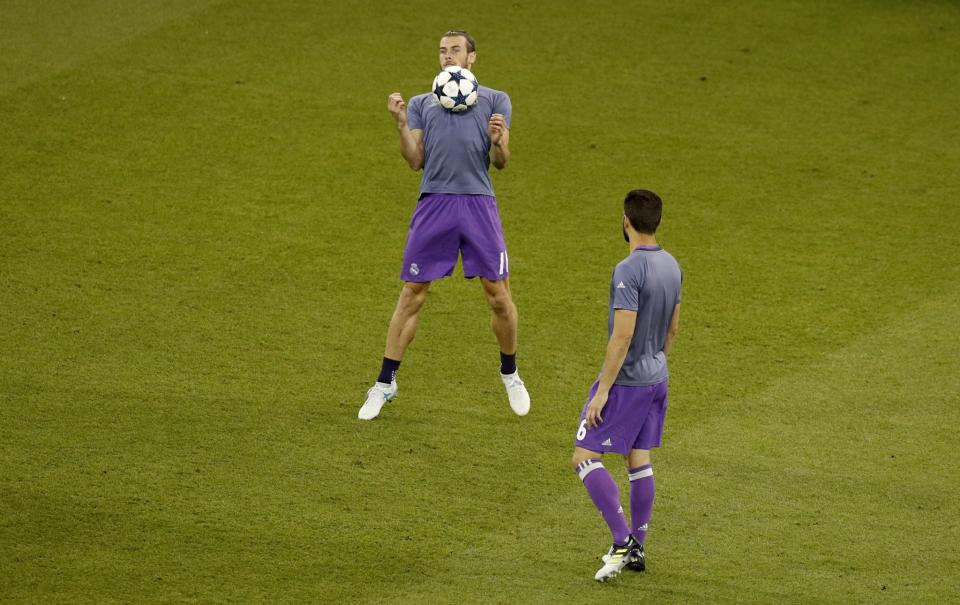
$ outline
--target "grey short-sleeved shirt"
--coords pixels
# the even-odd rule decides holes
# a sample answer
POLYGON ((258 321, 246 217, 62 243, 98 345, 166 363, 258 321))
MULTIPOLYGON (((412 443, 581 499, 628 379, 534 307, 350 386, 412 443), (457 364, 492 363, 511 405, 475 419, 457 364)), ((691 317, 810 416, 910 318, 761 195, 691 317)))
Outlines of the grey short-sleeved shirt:
POLYGON ((493 113, 503 114, 508 128, 511 122, 512 108, 509 96, 503 92, 480 86, 476 105, 461 113, 454 113, 444 109, 432 93, 417 95, 409 101, 407 111, 408 125, 411 130, 423 129, 424 164, 420 193, 433 193, 494 195, 489 173, 489 155, 491 144, 487 129, 488 121, 493 113))
POLYGON ((637 315, 634 334, 623 365, 615 381, 616 385, 639 386, 658 384, 668 378, 667 361, 663 349, 676 304, 680 304, 682 275, 680 268, 674 257, 659 246, 640 246, 615 267, 611 283, 608 328, 608 335, 613 332, 614 314, 616 309, 635 311, 637 315))

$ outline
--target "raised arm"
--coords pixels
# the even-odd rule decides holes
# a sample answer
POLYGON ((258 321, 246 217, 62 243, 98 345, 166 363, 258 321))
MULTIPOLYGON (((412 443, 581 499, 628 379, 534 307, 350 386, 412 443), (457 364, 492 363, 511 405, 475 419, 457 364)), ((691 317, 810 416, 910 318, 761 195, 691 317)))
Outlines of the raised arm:
POLYGON ((412 170, 416 171, 423 168, 424 160, 423 131, 419 129, 409 129, 407 121, 406 105, 400 93, 396 92, 389 95, 387 107, 396 122, 400 137, 400 150, 401 154, 412 170))

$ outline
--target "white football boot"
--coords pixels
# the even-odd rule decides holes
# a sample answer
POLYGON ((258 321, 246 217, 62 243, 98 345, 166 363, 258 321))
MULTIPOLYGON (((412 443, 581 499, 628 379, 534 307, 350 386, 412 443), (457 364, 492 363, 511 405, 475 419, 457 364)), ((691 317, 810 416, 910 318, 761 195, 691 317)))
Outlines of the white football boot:
POLYGON ((619 546, 613 546, 608 554, 603 557, 604 564, 596 573, 594 579, 599 582, 603 582, 619 575, 623 568, 636 559, 635 548, 639 546, 632 536, 631 536, 626 544, 619 546))
POLYGON ((526 415, 530 409, 530 397, 525 386, 523 381, 520 377, 517 370, 512 374, 500 374, 507 392, 510 405, 512 409, 517 415, 522 416, 526 415))
POLYGON ((359 411, 358 418, 362 420, 372 420, 378 416, 382 408, 387 402, 391 401, 397 396, 398 390, 397 382, 393 381, 390 385, 378 381, 367 391, 367 399, 359 411))

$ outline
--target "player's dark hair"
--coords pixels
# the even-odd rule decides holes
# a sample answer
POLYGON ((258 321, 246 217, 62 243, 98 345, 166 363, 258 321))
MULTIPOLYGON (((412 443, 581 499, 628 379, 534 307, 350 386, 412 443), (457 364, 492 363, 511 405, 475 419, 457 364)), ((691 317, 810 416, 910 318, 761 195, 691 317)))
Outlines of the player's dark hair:
POLYGON ((462 36, 466 39, 468 52, 475 52, 476 47, 474 38, 467 32, 462 30, 449 30, 441 36, 441 38, 445 37, 456 36, 462 36))
POLYGON ((640 189, 629 191, 624 200, 624 212, 632 227, 639 232, 651 235, 655 233, 661 221, 662 209, 662 200, 657 194, 651 191, 640 189))

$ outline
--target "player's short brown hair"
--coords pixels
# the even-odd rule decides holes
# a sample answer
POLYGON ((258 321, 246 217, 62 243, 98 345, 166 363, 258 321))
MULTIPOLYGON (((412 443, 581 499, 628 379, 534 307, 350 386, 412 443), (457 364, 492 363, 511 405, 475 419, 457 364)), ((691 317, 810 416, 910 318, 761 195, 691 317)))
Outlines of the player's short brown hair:
POLYGON ((656 193, 642 189, 637 189, 629 192, 624 199, 624 213, 630 223, 639 233, 654 234, 661 221, 662 211, 662 200, 656 193))
POLYGON ((466 39, 468 52, 475 52, 476 48, 475 40, 468 32, 461 30, 449 30, 441 36, 441 38, 453 36, 462 36, 466 39))

